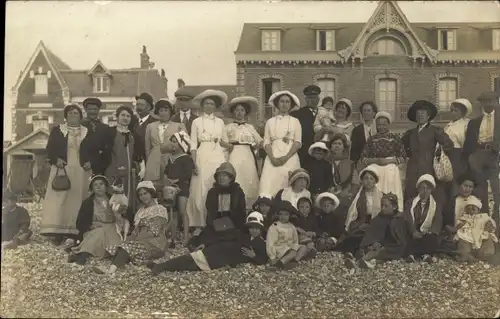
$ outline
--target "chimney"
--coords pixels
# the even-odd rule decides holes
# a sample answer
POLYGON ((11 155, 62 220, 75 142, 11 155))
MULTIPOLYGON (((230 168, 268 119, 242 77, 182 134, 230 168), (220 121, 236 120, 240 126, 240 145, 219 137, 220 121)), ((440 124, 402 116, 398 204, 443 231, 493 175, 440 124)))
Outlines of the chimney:
POLYGON ((181 79, 178 79, 177 81, 178 85, 178 89, 179 89, 185 86, 185 82, 181 79))
POLYGON ((141 69, 149 69, 150 67, 150 58, 147 52, 146 46, 143 45, 143 49, 142 52, 140 56, 141 60, 141 64, 140 65, 141 69))

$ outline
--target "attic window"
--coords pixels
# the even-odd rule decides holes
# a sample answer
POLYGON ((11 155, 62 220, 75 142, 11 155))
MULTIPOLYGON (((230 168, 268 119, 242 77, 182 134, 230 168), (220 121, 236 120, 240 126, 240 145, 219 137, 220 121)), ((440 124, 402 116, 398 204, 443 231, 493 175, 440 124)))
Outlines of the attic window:
POLYGON ((109 93, 110 88, 110 84, 109 77, 105 75, 97 75, 93 77, 94 83, 94 93, 109 93))
POLYGON ((47 74, 36 74, 35 76, 34 74, 35 84, 35 95, 47 95, 48 93, 48 78, 47 74))
POLYGON ((317 33, 317 42, 316 40, 317 51, 334 51, 335 49, 335 31, 333 30, 317 30, 316 35, 317 33))
POLYGON ((262 37, 262 51, 280 51, 280 44, 281 38, 280 40, 281 31, 279 30, 263 30, 261 31, 262 37))
POLYGON ((438 49, 440 50, 447 51, 451 51, 456 50, 456 30, 438 30, 438 49))
POLYGON ((500 50, 500 29, 495 29, 493 30, 492 31, 493 43, 492 48, 493 46, 493 50, 498 51, 500 50))

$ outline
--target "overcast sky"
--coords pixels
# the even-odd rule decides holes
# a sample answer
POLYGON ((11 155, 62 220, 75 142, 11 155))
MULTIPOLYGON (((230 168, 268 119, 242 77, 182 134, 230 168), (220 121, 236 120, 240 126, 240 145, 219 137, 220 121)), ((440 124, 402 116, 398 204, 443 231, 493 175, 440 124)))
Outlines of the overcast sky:
MULTIPOLYGON (((6 7, 5 85, 4 89, 6 122, 4 138, 10 138, 10 92, 19 74, 24 68, 40 40, 73 69, 90 69, 99 58, 107 68, 124 68, 139 67, 142 45, 146 45, 151 59, 157 67, 165 69, 169 84, 169 96, 175 91, 177 78, 183 78, 187 84, 205 85, 216 84, 236 84, 234 55, 243 24, 249 22, 367 22, 378 2, 360 1, 350 1, 346 2, 326 1, 319 2, 305 1, 282 2, 278 1, 218 1, 214 2, 104 1, 87 2, 75 1, 8 1, 6 7)), ((494 1, 475 1, 465 2, 441 1, 413 2, 397 1, 410 22, 500 22, 500 6, 494 1)))

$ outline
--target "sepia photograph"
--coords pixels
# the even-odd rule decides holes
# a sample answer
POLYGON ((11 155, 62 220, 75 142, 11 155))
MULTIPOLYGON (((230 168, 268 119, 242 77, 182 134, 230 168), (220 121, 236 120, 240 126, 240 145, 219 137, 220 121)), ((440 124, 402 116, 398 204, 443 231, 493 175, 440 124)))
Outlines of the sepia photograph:
POLYGON ((3 167, 0 318, 500 318, 500 1, 297 1, 293 0, 245 1, 29 1, 6 1, 3 124, 3 167))

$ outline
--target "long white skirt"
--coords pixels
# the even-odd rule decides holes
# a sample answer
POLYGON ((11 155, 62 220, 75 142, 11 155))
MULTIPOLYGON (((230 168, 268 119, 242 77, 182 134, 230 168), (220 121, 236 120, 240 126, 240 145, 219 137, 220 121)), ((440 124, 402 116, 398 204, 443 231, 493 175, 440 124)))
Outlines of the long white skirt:
POLYGON ((247 209, 251 209, 252 205, 257 200, 259 189, 259 179, 257 169, 251 147, 247 145, 235 145, 229 156, 228 161, 234 166, 236 173, 236 181, 240 186, 246 196, 246 205, 247 209))
POLYGON ((209 142, 201 142, 196 155, 196 165, 198 169, 198 175, 193 175, 190 186, 190 193, 187 204, 186 210, 189 220, 189 227, 205 227, 207 213, 205 204, 208 191, 212 188, 215 181, 214 178, 214 174, 216 170, 221 164, 225 162, 225 154, 223 149, 219 143, 209 142))
MULTIPOLYGON (((279 190, 288 186, 289 171, 290 172, 300 168, 300 161, 296 152, 284 165, 277 167, 273 166, 268 156, 266 157, 262 171, 259 187, 259 196, 274 197, 279 190)), ((281 138, 273 141, 271 145, 274 157, 284 156, 288 153, 292 146, 293 142, 285 143, 281 138)))
POLYGON ((399 167, 395 164, 389 164, 383 166, 375 165, 379 176, 379 181, 377 187, 384 193, 388 193, 392 192, 393 194, 397 195, 398 199, 398 205, 401 212, 403 209, 403 205, 404 201, 403 194, 402 181, 399 167))

